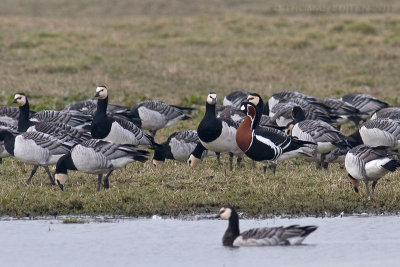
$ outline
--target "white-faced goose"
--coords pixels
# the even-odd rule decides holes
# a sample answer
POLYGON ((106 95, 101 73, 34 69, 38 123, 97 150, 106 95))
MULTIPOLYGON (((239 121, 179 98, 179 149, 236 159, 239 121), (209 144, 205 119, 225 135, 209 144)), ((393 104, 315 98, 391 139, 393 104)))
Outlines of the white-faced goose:
MULTIPOLYGON (((288 91, 284 91, 272 95, 269 99, 268 102, 268 106, 270 110, 272 110, 276 104, 283 102, 287 102, 296 98, 304 99, 305 100, 310 101, 314 101, 317 99, 314 97, 310 96, 297 92, 288 91)), ((272 114, 268 114, 266 115, 273 116, 272 114)))
POLYGON ((370 120, 364 123, 360 127, 359 132, 361 137, 364 144, 372 146, 386 146, 390 147, 394 149, 400 149, 400 122, 394 120, 388 119, 376 119, 374 120, 370 120))
MULTIPOLYGON (((198 134, 196 130, 184 130, 175 132, 168 137, 167 141, 161 144, 155 150, 153 160, 153 164, 158 167, 162 167, 165 160, 166 159, 176 160, 182 162, 186 162, 189 158, 190 155, 194 150, 199 142, 198 134)), ((204 149, 201 154, 200 158, 214 154, 213 152, 204 149)))
MULTIPOLYGON (((240 163, 243 153, 237 145, 235 141, 236 131, 239 125, 233 121, 228 119, 218 118, 216 116, 216 107, 217 97, 215 93, 212 92, 208 94, 206 102, 206 111, 204 116, 198 127, 197 131, 201 144, 207 149, 214 152, 219 153, 229 153, 229 166, 231 171, 232 169, 233 156, 236 155, 238 158, 238 166, 240 163)), ((194 160, 191 165, 193 167, 194 160)))
POLYGON ((100 98, 97 102, 97 109, 92 121, 91 130, 91 134, 93 138, 97 139, 101 139, 119 144, 129 144, 147 146, 153 145, 153 141, 152 137, 147 134, 137 126, 133 123, 127 120, 118 118, 112 118, 107 115, 108 99, 108 94, 106 86, 100 86, 96 88, 96 92, 95 97, 100 98))
POLYGON ((317 168, 328 168, 328 163, 324 161, 326 154, 337 148, 345 148, 350 146, 347 142, 347 137, 345 136, 339 131, 329 124, 323 121, 317 120, 306 120, 304 114, 303 110, 299 107, 294 107, 292 111, 295 123, 294 125, 290 125, 289 130, 292 136, 300 140, 311 142, 316 144, 314 147, 314 157, 317 162, 317 168))
POLYGON ((247 115, 245 119, 240 125, 236 134, 236 143, 245 154, 250 158, 256 161, 260 161, 264 162, 271 161, 279 161, 300 156, 311 156, 312 149, 308 146, 315 143, 295 139, 276 129, 267 127, 262 128, 258 126, 260 115, 259 116, 260 109, 257 110, 256 103, 262 107, 262 99, 257 95, 249 95, 248 100, 252 102, 242 102, 242 110, 246 112, 247 115))
POLYGON ((103 174, 107 173, 104 179, 104 187, 109 189, 109 183, 108 179, 111 173, 116 169, 124 167, 127 164, 134 161, 144 162, 147 160, 146 156, 149 152, 141 150, 137 150, 134 145, 126 144, 117 144, 103 140, 91 139, 73 147, 70 152, 58 160, 55 173, 55 179, 60 188, 63 190, 68 177, 68 170, 76 170, 92 174, 98 174, 97 189, 99 192, 103 174))
POLYGON ((350 180, 353 185, 355 192, 359 192, 359 182, 362 181, 366 184, 366 194, 368 199, 370 199, 369 182, 372 181, 372 195, 379 179, 388 173, 393 172, 400 166, 400 162, 394 158, 399 157, 398 153, 393 152, 390 148, 381 146, 379 147, 373 147, 365 145, 360 145, 353 148, 346 154, 345 161, 345 167, 348 173, 350 180))
POLYGON ((158 130, 175 124, 180 120, 186 120, 191 118, 184 114, 184 110, 192 110, 192 108, 182 107, 167 104, 163 102, 151 100, 146 100, 141 102, 140 102, 133 106, 129 115, 133 118, 138 119, 138 124, 142 129, 147 130, 154 136, 158 130))
POLYGON ((352 93, 344 96, 340 99, 342 100, 349 103, 358 109, 363 113, 367 114, 361 117, 364 121, 370 117, 373 113, 383 108, 385 108, 389 106, 387 103, 372 96, 367 94, 357 93, 352 93))
POLYGON ((233 207, 225 207, 220 210, 218 217, 229 221, 228 227, 223 236, 222 241, 223 245, 232 247, 249 246, 267 246, 290 245, 300 245, 307 236, 319 227, 313 225, 305 226, 293 225, 286 227, 270 227, 256 228, 240 233, 239 224, 239 217, 236 211, 233 207))
POLYGON ((68 141, 63 141, 50 135, 39 132, 27 132, 15 136, 12 132, 3 129, 0 133, 0 141, 4 141, 4 146, 8 153, 24 163, 34 165, 33 169, 30 176, 27 180, 28 184, 36 172, 39 166, 42 166, 46 171, 49 176, 51 183, 54 184, 54 180, 49 170, 48 166, 56 163, 64 154, 68 153, 74 144, 68 141))
POLYGON ((400 117, 400 108, 398 107, 387 107, 389 108, 384 108, 377 111, 372 115, 371 120, 378 119, 389 119, 387 118, 394 119, 399 119, 400 117))

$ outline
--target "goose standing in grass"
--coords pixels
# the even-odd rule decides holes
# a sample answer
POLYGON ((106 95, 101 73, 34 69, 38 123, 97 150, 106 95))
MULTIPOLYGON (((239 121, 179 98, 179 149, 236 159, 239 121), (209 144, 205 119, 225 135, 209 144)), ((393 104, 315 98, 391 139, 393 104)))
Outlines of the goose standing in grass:
POLYGON ((317 168, 327 168, 329 164, 325 161, 325 157, 328 153, 337 148, 345 148, 350 146, 347 142, 347 137, 339 131, 329 124, 323 121, 317 120, 306 120, 303 110, 299 107, 294 107, 292 111, 293 116, 295 123, 294 125, 290 125, 289 130, 292 136, 300 140, 311 142, 316 144, 314 147, 314 157, 317 162, 317 168))
MULTIPOLYGON (((162 167, 164 163, 165 159, 176 160, 182 162, 186 162, 189 158, 190 154, 194 151, 197 145, 200 141, 196 130, 184 130, 175 132, 169 136, 167 140, 155 149, 153 160, 153 165, 158 167, 162 167)), ((209 151, 204 148, 199 156, 201 159, 207 156, 210 156, 214 154, 212 151, 209 151)))
POLYGON ((366 121, 372 114, 381 109, 386 108, 389 106, 387 103, 372 96, 367 94, 359 93, 351 93, 342 97, 341 100, 342 100, 349 103, 355 107, 360 110, 360 112, 364 113, 366 114, 361 117, 363 121, 366 121))
POLYGON ((40 165, 46 170, 52 184, 54 184, 54 180, 47 166, 56 164, 59 158, 68 153, 74 144, 74 143, 68 141, 64 141, 50 135, 43 133, 34 131, 32 132, 27 132, 15 136, 13 133, 7 130, 0 130, 0 141, 4 141, 4 146, 8 153, 24 163, 34 165, 34 167, 27 181, 29 183, 40 165))
POLYGON ((153 145, 153 138, 140 129, 140 128, 133 123, 127 120, 118 118, 112 118, 107 115, 108 99, 108 92, 106 86, 97 86, 95 97, 99 98, 97 102, 97 107, 91 126, 91 134, 93 138, 97 139, 101 139, 113 142, 117 144, 129 144, 145 146, 149 146, 153 145))
MULTIPOLYGON (((294 158, 300 156, 312 157, 312 149, 307 146, 315 143, 295 139, 276 129, 268 127, 259 127, 258 125, 260 116, 256 107, 252 102, 244 102, 242 105, 242 110, 246 112, 247 115, 245 119, 240 125, 236 133, 236 143, 247 156, 253 160, 257 161, 261 161, 265 163, 269 161, 279 161, 294 158)), ((263 101, 259 97, 250 95, 248 99, 254 102, 259 102, 263 101)))
POLYGON ((400 166, 400 162, 394 157, 398 158, 399 154, 392 151, 390 148, 381 146, 379 147, 373 147, 366 145, 360 145, 351 149, 350 149, 345 158, 345 167, 348 173, 350 180, 353 185, 355 192, 359 192, 359 182, 362 181, 366 184, 366 194, 368 199, 370 199, 369 182, 372 181, 372 195, 379 179, 388 173, 393 172, 400 166))
POLYGON ((133 118, 138 119, 139 127, 150 132, 153 137, 155 136, 156 132, 160 129, 173 125, 180 120, 186 120, 191 118, 184 114, 184 110, 192 110, 192 108, 181 107, 167 104, 163 102, 151 100, 146 100, 136 104, 131 110, 129 115, 133 118))
POLYGON ((300 245, 308 235, 317 229, 317 226, 309 225, 311 226, 305 226, 293 225, 286 227, 272 227, 256 228, 240 233, 239 224, 239 217, 236 211, 233 207, 223 207, 220 211, 218 217, 224 219, 229 220, 229 225, 222 239, 223 246, 235 247, 246 246, 267 246, 290 245, 300 245))
POLYGON ((91 139, 73 147, 73 149, 67 154, 59 159, 56 166, 55 179, 62 191, 68 178, 68 170, 76 170, 92 174, 98 174, 97 192, 98 190, 99 192, 103 174, 107 173, 104 179, 104 187, 109 189, 109 183, 108 179, 111 173, 116 169, 121 168, 133 161, 145 162, 147 160, 146 156, 149 152, 141 150, 137 150, 135 146, 130 144, 116 144, 112 142, 96 139, 91 139))
POLYGON ((400 122, 389 119, 376 119, 374 120, 370 120, 362 124, 359 129, 359 133, 361 137, 364 144, 372 146, 387 146, 399 150, 400 148, 400 122))
MULTIPOLYGON (((243 155, 243 153, 237 145, 235 141, 236 131, 239 125, 233 121, 228 119, 220 118, 216 118, 216 109, 217 97, 215 93, 212 92, 208 94, 206 102, 206 111, 204 116, 198 127, 197 131, 201 144, 207 149, 216 153, 229 153, 229 167, 232 171, 233 157, 235 154, 238 158, 238 164, 239 166, 243 155)), ((193 167, 195 162, 199 161, 192 161, 190 165, 193 167)))

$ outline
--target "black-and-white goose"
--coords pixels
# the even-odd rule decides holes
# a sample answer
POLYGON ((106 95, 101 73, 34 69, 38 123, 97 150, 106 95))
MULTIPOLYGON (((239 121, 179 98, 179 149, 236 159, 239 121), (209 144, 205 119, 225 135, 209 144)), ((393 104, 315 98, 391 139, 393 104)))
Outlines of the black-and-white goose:
POLYGON ((339 131, 329 124, 323 121, 317 120, 306 120, 303 110, 299 107, 294 107, 292 111, 293 117, 296 123, 290 126, 290 131, 292 136, 300 140, 311 142, 316 144, 314 147, 314 156, 317 162, 317 168, 323 167, 327 169, 328 165, 325 161, 325 157, 328 153, 337 148, 345 148, 350 146, 347 142, 347 137, 339 131))
POLYGON ((384 108, 377 111, 372 115, 371 120, 378 119, 389 119, 387 118, 394 119, 399 119, 400 117, 400 107, 387 107, 389 108, 384 108))
POLYGON ((141 150, 137 150, 134 145, 126 144, 116 144, 112 142, 96 139, 91 139, 73 147, 73 149, 67 154, 59 159, 56 166, 55 176, 55 180, 62 190, 68 178, 68 170, 76 170, 92 174, 98 174, 97 189, 99 192, 103 174, 107 173, 104 179, 104 187, 109 189, 109 184, 108 179, 111 173, 116 169, 121 168, 133 161, 145 162, 147 160, 146 156, 149 152, 141 150))
POLYGON ((313 225, 305 226, 293 225, 286 227, 270 227, 256 228, 240 233, 239 224, 239 217, 236 211, 233 207, 223 207, 220 211, 218 217, 229 221, 228 227, 223 236, 222 241, 223 245, 232 247, 249 246, 267 246, 290 245, 300 245, 307 236, 319 227, 313 225))
MULTIPOLYGON (((194 151, 199 141, 198 135, 196 130, 184 130, 175 132, 169 136, 167 140, 155 149, 153 160, 153 164, 158 167, 162 167, 165 160, 166 159, 176 160, 182 162, 186 162, 189 158, 190 154, 194 151)), ((209 151, 204 148, 200 156, 201 159, 207 156, 210 156, 216 153, 209 151)))
POLYGON ((246 101, 247 97, 251 92, 243 90, 244 91, 235 91, 231 93, 224 97, 223 101, 223 105, 226 106, 232 106, 236 108, 240 108, 241 103, 245 101, 246 101))
POLYGON ((93 138, 97 139, 101 139, 119 144, 129 144, 147 146, 153 145, 153 141, 152 137, 147 134, 143 131, 136 125, 130 121, 124 119, 118 118, 112 118, 107 115, 108 97, 108 92, 106 86, 100 86, 96 88, 96 92, 95 97, 99 98, 97 102, 97 109, 92 121, 91 128, 91 134, 93 138))
POLYGON ((353 185, 355 192, 359 192, 359 182, 362 181, 366 184, 366 194, 368 199, 370 199, 369 182, 372 181, 372 195, 379 179, 388 173, 393 172, 400 166, 400 162, 394 158, 399 156, 399 154, 392 151, 390 148, 381 146, 379 147, 373 147, 366 145, 360 145, 351 149, 350 149, 345 158, 345 167, 348 173, 350 180, 353 185))
POLYGON ((158 130, 175 124, 180 120, 186 120, 191 118, 184 114, 184 110, 192 110, 192 108, 180 107, 172 105, 169 105, 163 102, 151 100, 146 100, 141 102, 140 102, 133 106, 129 115, 133 118, 139 119, 139 126, 143 129, 148 130, 152 134, 153 138, 158 130))
POLYGON ((245 154, 250 158, 256 161, 260 161, 264 162, 271 161, 279 161, 294 158, 300 156, 306 156, 311 157, 312 149, 308 146, 315 143, 295 139, 276 129, 267 127, 262 128, 258 126, 259 120, 259 110, 257 110, 255 103, 262 103, 262 99, 258 96, 250 95, 248 98, 250 102, 246 102, 242 103, 242 110, 246 112, 247 116, 240 125, 236 133, 236 143, 245 154))
POLYGON ((386 146, 390 147, 394 149, 400 149, 400 122, 394 120, 388 119, 376 119, 374 120, 370 120, 364 123, 360 126, 359 131, 361 137, 364 144, 372 146, 386 146))
MULTIPOLYGON (((239 125, 233 121, 228 119, 221 118, 217 118, 215 108, 216 108, 217 96, 215 93, 212 92, 208 94, 206 102, 206 111, 204 116, 197 129, 197 131, 201 144, 207 149, 214 152, 219 153, 229 153, 229 164, 230 170, 232 170, 232 164, 234 155, 238 156, 238 164, 240 164, 240 161, 243 155, 243 153, 237 145, 235 141, 236 131, 239 125)), ((192 162, 191 166, 195 166, 192 164, 195 162, 192 162)))
POLYGON ((385 108, 389 106, 387 103, 372 96, 367 94, 359 93, 351 93, 342 97, 341 100, 342 100, 349 103, 358 109, 363 113, 367 114, 361 117, 364 121, 370 117, 373 113, 383 108, 385 108))
POLYGON ((54 180, 47 166, 56 164, 59 158, 68 153, 74 144, 70 142, 61 140, 57 138, 47 134, 35 131, 31 132, 27 132, 15 136, 13 133, 7 130, 0 130, 0 141, 4 141, 4 145, 7 152, 19 160, 23 162, 34 166, 30 176, 27 180, 29 183, 40 165, 46 170, 46 171, 49 176, 51 183, 54 184, 54 180))
MULTIPOLYGON (((272 110, 276 104, 283 102, 288 102, 289 100, 293 100, 296 98, 305 99, 303 100, 310 101, 314 101, 317 99, 314 97, 310 96, 297 92, 288 91, 284 91, 272 95, 269 99, 268 102, 268 106, 270 110, 272 110)), ((273 116, 273 114, 268 114, 269 116, 273 116)))

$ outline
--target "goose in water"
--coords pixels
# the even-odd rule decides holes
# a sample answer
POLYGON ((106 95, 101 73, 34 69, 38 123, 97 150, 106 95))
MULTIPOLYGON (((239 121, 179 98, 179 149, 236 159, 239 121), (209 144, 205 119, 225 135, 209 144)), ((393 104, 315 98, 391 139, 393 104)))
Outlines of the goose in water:
POLYGON ((141 150, 137 150, 134 145, 126 144, 117 144, 107 141, 96 139, 91 139, 73 147, 73 149, 67 154, 59 159, 56 165, 55 179, 62 191, 68 178, 68 170, 76 170, 92 174, 98 174, 97 192, 98 190, 99 192, 103 174, 107 173, 104 179, 104 187, 109 189, 109 183, 108 179, 111 173, 116 169, 124 167, 128 163, 135 161, 145 162, 147 160, 146 156, 149 152, 141 150))
POLYGON ((192 108, 182 107, 167 104, 163 102, 151 100, 147 100, 137 103, 131 110, 130 114, 129 114, 132 118, 136 118, 138 120, 138 124, 142 129, 150 131, 151 135, 154 137, 157 131, 160 129, 171 126, 178 122, 180 120, 186 120, 191 118, 184 114, 184 110, 192 110, 192 108))
POLYGON ((300 245, 308 235, 317 229, 317 226, 309 225, 311 226, 305 226, 293 225, 286 227, 272 227, 256 228, 240 233, 239 224, 239 217, 236 211, 233 207, 223 207, 220 211, 218 217, 224 219, 229 220, 229 225, 222 239, 223 246, 237 247, 244 246, 266 246, 289 245, 300 245))
POLYGON ((379 147, 373 147, 366 145, 359 145, 349 150, 345 158, 345 167, 348 173, 350 180, 353 185, 355 192, 359 192, 359 182, 362 181, 366 184, 366 194, 368 199, 370 199, 369 182, 372 181, 372 195, 379 179, 388 173, 393 172, 400 166, 400 162, 394 157, 398 158, 399 154, 392 151, 390 148, 381 146, 379 147))
POLYGON ((97 139, 101 139, 119 144, 128 144, 145 146, 149 146, 153 145, 153 138, 140 129, 140 128, 130 121, 123 119, 110 117, 107 115, 108 99, 108 92, 106 86, 97 86, 95 97, 99 98, 97 102, 97 109, 92 121, 91 130, 91 134, 93 138, 97 139))
MULTIPOLYGON (((216 109, 217 95, 212 92, 208 94, 206 102, 206 111, 204 116, 198 127, 197 131, 201 144, 208 150, 212 151, 216 153, 229 153, 229 167, 232 171, 233 157, 235 154, 238 158, 238 164, 239 166, 243 155, 243 153, 237 145, 235 141, 236 131, 239 125, 239 124, 231 120, 222 118, 216 118, 216 109)), ((191 161, 190 165, 195 167, 194 163, 199 161, 191 161)))

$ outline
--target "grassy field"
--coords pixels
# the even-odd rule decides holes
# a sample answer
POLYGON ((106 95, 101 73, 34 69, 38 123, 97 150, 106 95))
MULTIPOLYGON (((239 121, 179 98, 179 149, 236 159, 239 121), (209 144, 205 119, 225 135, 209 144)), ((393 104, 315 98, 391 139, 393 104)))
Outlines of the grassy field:
MULTIPOLYGON (((0 7, 0 104, 9 106, 15 92, 25 92, 30 98, 30 103, 35 110, 60 108, 74 101, 93 97, 96 85, 106 84, 109 89, 110 101, 130 106, 143 99, 157 99, 171 104, 190 105, 198 108, 191 121, 186 121, 158 132, 157 141, 162 142, 176 129, 196 129, 204 112, 204 101, 209 91, 215 91, 221 100, 228 92, 245 89, 257 92, 267 98, 273 93, 285 90, 294 90, 319 97, 328 96, 339 97, 350 92, 365 92, 380 98, 392 105, 400 106, 398 64, 400 56, 400 4, 394 1, 384 1, 377 4, 372 1, 355 1, 350 5, 343 1, 307 1, 293 7, 288 1, 192 1, 123 1, 65 1, 61 0, 15 1, 5 0, 0 7)), ((385 177, 378 185, 374 199, 366 202, 364 187, 359 195, 352 191, 342 165, 332 165, 328 171, 316 170, 314 165, 298 160, 279 164, 276 175, 264 175, 259 167, 252 170, 248 159, 245 168, 228 171, 225 157, 224 166, 219 169, 214 159, 208 159, 196 169, 190 169, 184 164, 168 162, 164 170, 155 170, 150 163, 129 165, 126 169, 117 171, 110 177, 111 189, 95 192, 96 177, 79 173, 72 173, 64 192, 48 185, 48 178, 43 170, 39 171, 30 186, 24 183, 31 169, 13 159, 6 159, 0 169, 0 214, 16 216, 71 214, 114 214, 135 216, 156 214, 169 215, 215 212, 223 205, 229 203, 252 215, 290 214, 303 215, 314 215, 361 212, 400 212, 400 175, 396 173, 385 177)))

